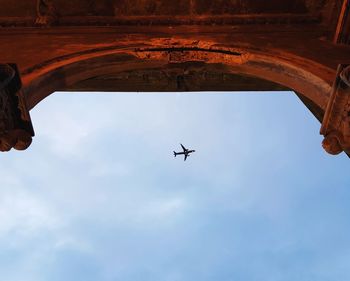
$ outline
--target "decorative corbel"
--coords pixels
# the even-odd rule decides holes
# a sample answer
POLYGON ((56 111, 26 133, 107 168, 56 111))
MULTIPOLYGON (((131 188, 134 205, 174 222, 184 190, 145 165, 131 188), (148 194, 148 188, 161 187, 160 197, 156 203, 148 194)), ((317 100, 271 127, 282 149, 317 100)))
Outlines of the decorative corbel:
POLYGON ((0 64, 0 152, 8 151, 14 148, 18 150, 25 150, 30 146, 34 133, 28 109, 27 108, 25 98, 21 89, 22 84, 20 79, 18 70, 16 64, 0 64))
POLYGON ((37 18, 36 19, 35 24, 41 26, 51 26, 51 25, 56 23, 58 19, 58 14, 53 0, 37 0, 36 10, 37 14, 37 18))
POLYGON ((335 155, 344 152, 350 155, 350 65, 345 65, 343 64, 338 66, 336 78, 333 87, 331 96, 326 109, 320 132, 324 137, 322 144, 323 148, 329 153, 335 155))

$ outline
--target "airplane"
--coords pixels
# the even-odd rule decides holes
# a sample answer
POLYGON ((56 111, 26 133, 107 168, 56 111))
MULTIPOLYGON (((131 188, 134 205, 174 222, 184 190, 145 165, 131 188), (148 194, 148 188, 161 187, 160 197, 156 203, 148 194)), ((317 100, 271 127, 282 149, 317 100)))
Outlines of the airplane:
POLYGON ((189 154, 195 152, 195 150, 191 150, 187 149, 180 143, 181 146, 183 150, 183 152, 177 152, 173 151, 174 153, 174 157, 176 157, 178 155, 184 155, 184 161, 186 161, 187 157, 191 155, 189 154))

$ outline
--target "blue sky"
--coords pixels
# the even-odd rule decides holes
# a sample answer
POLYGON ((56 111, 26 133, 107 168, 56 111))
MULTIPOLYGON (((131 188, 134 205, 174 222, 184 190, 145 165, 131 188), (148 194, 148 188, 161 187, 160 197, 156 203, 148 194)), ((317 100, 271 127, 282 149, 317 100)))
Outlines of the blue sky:
POLYGON ((44 100, 31 113, 36 132, 32 146, 26 151, 0 154, 0 281, 74 281, 79 280, 90 281, 161 281, 230 281, 234 280, 265 281, 321 281, 350 280, 350 194, 349 159, 343 154, 335 157, 326 154, 321 147, 320 125, 293 93, 281 92, 277 93, 167 93, 160 94, 57 93, 44 100), (185 162, 171 153, 180 150, 180 142, 197 151, 185 162))

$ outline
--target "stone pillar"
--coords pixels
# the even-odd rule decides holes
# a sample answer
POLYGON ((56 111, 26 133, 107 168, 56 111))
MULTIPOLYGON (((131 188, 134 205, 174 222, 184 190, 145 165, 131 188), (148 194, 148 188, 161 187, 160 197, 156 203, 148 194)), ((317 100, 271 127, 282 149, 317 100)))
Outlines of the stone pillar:
POLYGON ((324 116, 320 133, 325 136, 322 144, 323 148, 329 153, 335 155, 345 151, 350 157, 350 65, 338 65, 337 75, 333 87, 332 93, 324 116))
POLYGON ((30 146, 34 133, 28 109, 27 108, 25 98, 21 89, 21 82, 16 64, 0 64, 0 151, 8 151, 14 148, 18 150, 24 150, 30 146))

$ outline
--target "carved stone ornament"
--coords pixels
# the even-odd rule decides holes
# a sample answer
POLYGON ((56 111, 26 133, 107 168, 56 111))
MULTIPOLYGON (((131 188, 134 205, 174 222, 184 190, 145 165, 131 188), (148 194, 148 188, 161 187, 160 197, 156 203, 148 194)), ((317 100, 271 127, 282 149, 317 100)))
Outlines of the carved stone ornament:
POLYGON ((0 64, 0 152, 8 151, 14 148, 18 150, 24 150, 30 146, 34 133, 28 109, 27 108, 25 98, 21 90, 21 79, 20 81, 18 70, 15 64, 0 64))
POLYGON ((332 93, 324 117, 320 133, 325 136, 322 144, 323 148, 329 153, 335 155, 344 151, 350 156, 350 65, 339 65, 338 67, 337 76, 333 86, 332 93))
POLYGON ((37 17, 35 23, 36 25, 43 26, 51 26, 51 25, 56 23, 58 19, 57 11, 55 7, 54 2, 53 0, 37 0, 36 10, 37 12, 37 17))

